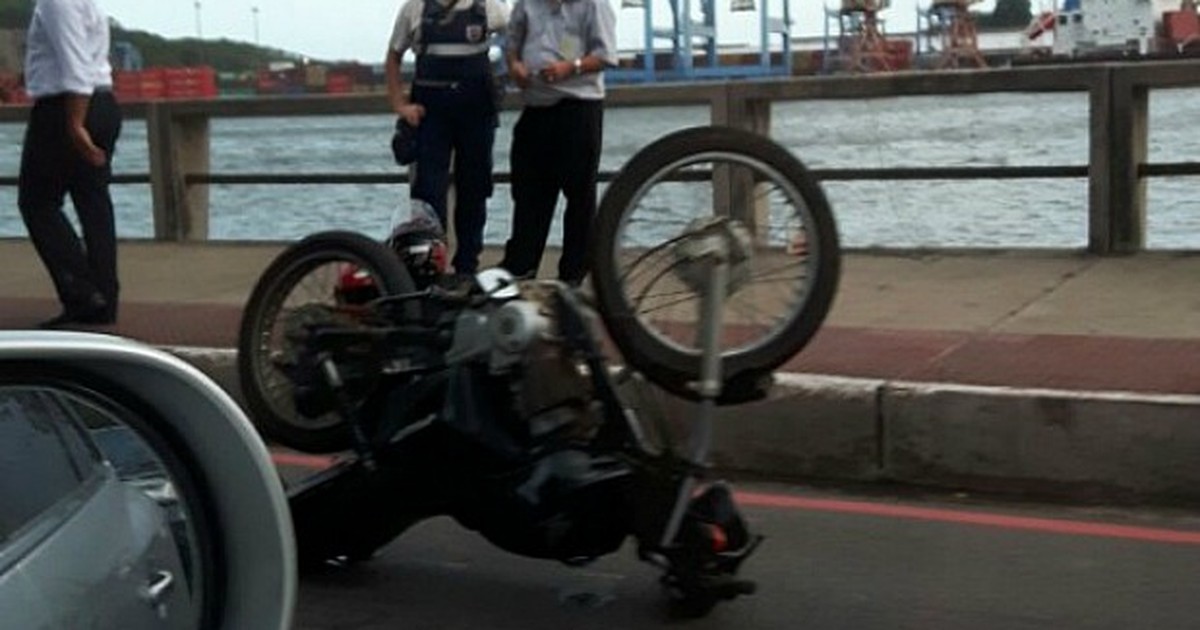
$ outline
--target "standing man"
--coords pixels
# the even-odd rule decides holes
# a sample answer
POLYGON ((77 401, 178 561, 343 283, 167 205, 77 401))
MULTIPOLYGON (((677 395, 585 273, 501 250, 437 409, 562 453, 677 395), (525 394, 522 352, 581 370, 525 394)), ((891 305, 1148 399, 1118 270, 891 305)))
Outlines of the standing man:
POLYGON ((25 68, 26 90, 34 101, 25 135, 19 176, 18 203, 27 231, 52 280, 63 308, 59 315, 40 324, 49 329, 72 324, 110 324, 116 321, 118 302, 117 253, 113 205, 109 191, 112 155, 122 126, 121 113, 111 91, 113 73, 108 59, 110 37, 107 17, 92 0, 37 0, 27 36, 25 68), (82 241, 63 212, 65 195, 70 194, 82 231, 82 241))
POLYGON ((410 183, 410 197, 425 202, 435 210, 444 227, 447 223, 447 194, 452 154, 456 200, 454 222, 457 244, 452 263, 457 274, 472 274, 477 270, 479 255, 482 249, 487 200, 492 192, 493 145, 498 119, 497 90, 489 56, 490 34, 507 26, 508 8, 496 0, 407 0, 397 16, 385 65, 389 98, 394 112, 416 128, 417 149, 415 178, 410 183), (410 93, 406 93, 401 74, 402 58, 409 48, 416 53, 416 67, 410 93))
POLYGON ((588 232, 596 209, 597 176, 602 141, 604 84, 603 69, 616 65, 615 13, 607 0, 517 0, 510 22, 507 55, 510 76, 523 91, 524 107, 512 135, 511 166, 514 207, 511 237, 506 246, 502 266, 519 278, 537 275, 560 191, 567 201, 563 224, 562 254, 558 267, 558 279, 577 286, 587 273, 588 232))

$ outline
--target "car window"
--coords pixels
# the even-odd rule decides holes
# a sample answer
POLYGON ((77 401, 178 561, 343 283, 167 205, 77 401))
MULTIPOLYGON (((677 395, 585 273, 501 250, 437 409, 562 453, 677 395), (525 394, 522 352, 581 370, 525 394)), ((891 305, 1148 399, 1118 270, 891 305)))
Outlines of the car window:
POLYGON ((201 533, 197 529, 196 516, 180 496, 187 491, 183 488, 186 467, 171 454, 171 449, 160 442, 162 438, 139 412, 125 406, 116 400, 85 390, 62 390, 54 392, 63 408, 74 421, 72 426, 81 427, 86 434, 88 442, 98 450, 100 458, 114 470, 118 479, 150 498, 161 510, 182 564, 184 584, 197 601, 201 598, 201 533))
POLYGON ((62 526, 97 493, 116 484, 143 496, 141 502, 126 494, 120 501, 125 515, 105 527, 122 529, 113 536, 132 545, 127 562, 136 564, 135 570, 151 571, 150 575, 168 575, 172 583, 180 586, 169 591, 172 627, 193 628, 205 612, 207 594, 203 539, 189 507, 181 497, 177 476, 186 473, 173 461, 167 447, 155 448, 160 439, 140 413, 85 385, 56 377, 40 382, 0 385, 0 576, 8 563, 40 546, 54 528, 62 526))
POLYGON ((97 470, 98 456, 78 434, 78 427, 66 419, 62 409, 54 399, 39 389, 24 387, 0 387, 0 543, 76 490, 97 470))

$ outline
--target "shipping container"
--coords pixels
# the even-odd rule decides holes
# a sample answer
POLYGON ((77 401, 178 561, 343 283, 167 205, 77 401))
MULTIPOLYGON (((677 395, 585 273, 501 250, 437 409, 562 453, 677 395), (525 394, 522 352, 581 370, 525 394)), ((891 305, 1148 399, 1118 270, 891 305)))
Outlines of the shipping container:
POLYGON ((113 86, 116 97, 122 102, 170 99, 194 99, 215 98, 218 94, 216 74, 212 68, 207 66, 189 67, 149 68, 140 70, 122 70, 113 72, 113 86))
POLYGON ((352 76, 341 73, 329 73, 326 78, 326 92, 332 94, 347 94, 353 92, 355 84, 352 76))

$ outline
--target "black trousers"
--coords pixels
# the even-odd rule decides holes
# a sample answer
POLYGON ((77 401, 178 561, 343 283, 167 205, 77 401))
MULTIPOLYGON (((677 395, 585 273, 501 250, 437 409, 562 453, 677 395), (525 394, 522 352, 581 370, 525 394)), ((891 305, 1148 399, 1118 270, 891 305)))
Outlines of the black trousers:
POLYGON ((18 204, 28 233, 53 282, 65 312, 86 313, 94 310, 98 294, 114 314, 119 291, 114 213, 109 188, 112 174, 111 161, 122 123, 121 112, 111 92, 98 90, 91 98, 85 124, 95 144, 106 152, 109 160, 99 168, 86 162, 72 145, 67 132, 66 95, 57 95, 37 99, 32 108, 25 136, 19 177, 18 204), (82 231, 82 241, 63 211, 64 199, 69 193, 82 231))
POLYGON ((588 235, 597 207, 597 174, 601 152, 603 123, 603 101, 566 99, 552 106, 524 108, 514 129, 510 158, 511 186, 514 207, 511 236, 506 245, 502 266, 516 276, 530 276, 538 271, 560 193, 566 198, 566 207, 563 219, 563 249, 558 268, 558 279, 578 283, 588 272, 588 235))

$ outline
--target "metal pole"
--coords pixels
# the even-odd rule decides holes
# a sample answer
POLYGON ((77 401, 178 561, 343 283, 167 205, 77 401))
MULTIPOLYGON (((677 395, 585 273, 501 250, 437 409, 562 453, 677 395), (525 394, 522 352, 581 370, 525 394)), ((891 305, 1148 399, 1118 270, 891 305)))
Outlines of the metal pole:
POLYGON ((203 39, 202 31, 201 10, 201 0, 195 0, 194 4, 195 12, 196 30, 198 39, 203 39))
POLYGON ((759 5, 759 25, 760 65, 765 73, 769 73, 771 65, 770 55, 769 30, 769 14, 770 0, 763 0, 759 5))
POLYGON ((786 70, 785 74, 789 77, 793 75, 794 63, 790 30, 792 23, 791 13, 790 8, 791 0, 783 0, 783 5, 784 25, 785 31, 783 37, 783 47, 784 65, 786 70))
POLYGON ((254 40, 256 46, 260 44, 259 31, 259 7, 255 5, 252 9, 253 20, 254 40))
POLYGON ((825 9, 824 34, 823 41, 822 64, 822 73, 828 73, 830 66, 830 38, 831 34, 830 23, 830 14, 829 9, 825 9))
POLYGON ((644 65, 645 79, 648 82, 653 81, 656 71, 656 60, 654 42, 655 35, 654 32, 652 8, 653 4, 653 0, 645 0, 644 26, 645 48, 643 61, 644 65))

